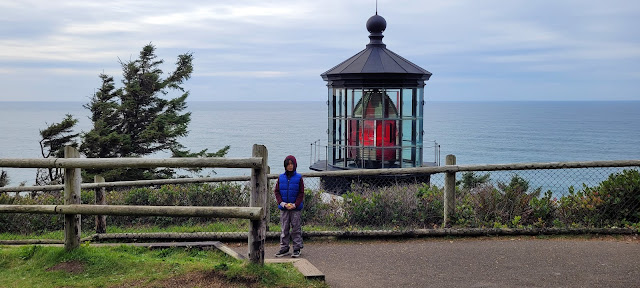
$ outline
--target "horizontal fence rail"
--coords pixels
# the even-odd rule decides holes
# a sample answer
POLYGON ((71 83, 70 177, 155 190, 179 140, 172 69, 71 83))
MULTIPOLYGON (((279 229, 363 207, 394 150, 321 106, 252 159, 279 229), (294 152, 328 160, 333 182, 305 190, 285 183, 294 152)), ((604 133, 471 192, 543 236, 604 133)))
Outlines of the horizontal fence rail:
POLYGON ((0 213, 23 213, 46 214, 70 214, 93 215, 135 216, 162 216, 185 217, 203 217, 226 218, 241 218, 253 220, 260 220, 263 208, 259 207, 212 207, 190 206, 138 206, 116 205, 94 205, 79 204, 75 205, 0 205, 0 213))
POLYGON ((318 172, 300 173, 304 176, 366 176, 389 175, 416 174, 429 174, 480 171, 528 170, 549 169, 595 168, 596 167, 619 167, 640 166, 640 160, 614 160, 610 161, 593 161, 571 162, 528 163, 496 164, 474 165, 451 165, 435 167, 399 168, 371 169, 366 169, 318 172))
POLYGON ((75 158, 77 159, 63 158, 31 159, 0 159, 0 167, 15 168, 74 168, 91 169, 114 168, 156 168, 160 167, 183 168, 258 168, 262 167, 262 158, 258 157, 246 158, 224 158, 220 157, 202 158, 192 158, 146 159, 148 158, 75 158))
MULTIPOLYGON (((148 186, 171 184, 186 184, 199 183, 222 182, 247 181, 251 181, 251 176, 234 176, 230 177, 209 177, 189 178, 167 179, 144 180, 130 181, 120 181, 96 183, 81 183, 81 189, 91 189, 104 188, 123 187, 148 186)), ((59 191, 64 189, 64 185, 47 185, 43 186, 27 186, 5 187, 0 187, 0 193, 7 192, 47 191, 59 191)), ((275 179, 279 175, 271 174, 267 176, 270 179, 275 179)))

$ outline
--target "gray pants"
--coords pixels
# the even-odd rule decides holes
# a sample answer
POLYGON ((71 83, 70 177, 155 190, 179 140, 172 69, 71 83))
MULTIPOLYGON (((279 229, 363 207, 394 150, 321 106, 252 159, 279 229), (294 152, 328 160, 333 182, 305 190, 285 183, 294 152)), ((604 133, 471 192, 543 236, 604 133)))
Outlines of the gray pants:
POLYGON ((301 211, 297 210, 281 210, 280 221, 281 225, 280 248, 283 249, 288 249, 290 242, 290 236, 293 243, 293 250, 300 250, 303 246, 302 234, 301 227, 301 211))

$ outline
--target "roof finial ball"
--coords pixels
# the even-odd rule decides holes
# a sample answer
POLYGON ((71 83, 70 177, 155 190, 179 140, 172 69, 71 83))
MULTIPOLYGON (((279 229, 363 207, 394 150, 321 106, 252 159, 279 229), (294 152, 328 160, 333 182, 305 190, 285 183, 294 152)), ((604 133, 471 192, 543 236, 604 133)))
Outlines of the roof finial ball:
POLYGON ((371 33, 383 33, 386 28, 387 24, 385 19, 381 16, 376 13, 377 14, 369 18, 366 24, 367 30, 371 33))
POLYGON ((367 29, 370 33, 369 37, 370 41, 369 45, 382 46, 386 46, 382 41, 383 36, 382 32, 385 31, 387 25, 386 21, 383 17, 378 15, 376 11, 376 15, 369 18, 366 24, 367 29))

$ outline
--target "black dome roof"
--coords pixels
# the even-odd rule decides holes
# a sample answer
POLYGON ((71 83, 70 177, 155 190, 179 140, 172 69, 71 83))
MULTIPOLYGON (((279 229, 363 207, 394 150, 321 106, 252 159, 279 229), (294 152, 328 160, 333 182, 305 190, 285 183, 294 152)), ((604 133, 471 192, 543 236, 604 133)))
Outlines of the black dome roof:
POLYGON ((338 86, 353 87, 357 86, 360 87, 369 85, 403 87, 422 87, 432 74, 428 71, 411 62, 390 50, 386 48, 386 46, 382 41, 383 36, 382 33, 386 28, 386 21, 382 16, 376 15, 369 18, 366 24, 367 29, 370 33, 370 42, 365 49, 322 74, 321 77, 331 85, 338 86))

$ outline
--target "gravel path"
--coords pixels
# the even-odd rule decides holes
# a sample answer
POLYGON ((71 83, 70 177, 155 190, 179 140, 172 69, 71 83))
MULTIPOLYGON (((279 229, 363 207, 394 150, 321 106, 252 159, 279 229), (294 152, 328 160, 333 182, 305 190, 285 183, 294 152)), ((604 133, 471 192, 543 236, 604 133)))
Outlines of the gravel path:
MULTIPOLYGON (((614 239, 609 237, 586 240, 578 238, 544 239, 524 237, 468 238, 449 239, 430 238, 403 240, 348 240, 306 241, 302 256, 324 273, 328 284, 332 287, 492 287, 640 287, 640 240, 637 236, 614 239)), ((266 246, 266 258, 273 258, 278 249, 277 243, 269 241, 266 246)), ((231 248, 244 255, 248 254, 246 244, 228 243, 231 248)))

